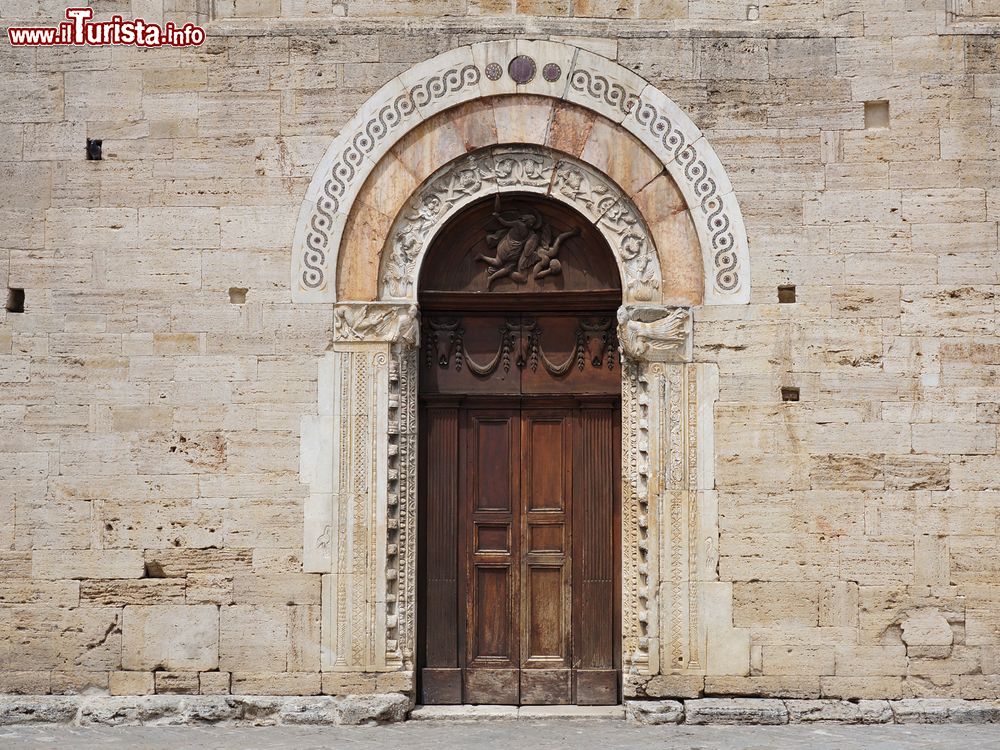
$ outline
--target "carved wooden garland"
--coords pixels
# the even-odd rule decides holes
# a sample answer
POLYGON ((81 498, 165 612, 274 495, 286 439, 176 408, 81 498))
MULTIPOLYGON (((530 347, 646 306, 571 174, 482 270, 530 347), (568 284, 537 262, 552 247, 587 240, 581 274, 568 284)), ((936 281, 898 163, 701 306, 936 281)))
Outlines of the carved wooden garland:
POLYGON ((382 254, 381 299, 414 301, 417 276, 425 253, 437 229, 460 209, 483 196, 508 191, 529 192, 548 196, 573 207, 595 224, 607 240, 614 253, 628 296, 635 301, 650 301, 661 284, 660 268, 654 243, 638 209, 608 178, 582 161, 539 147, 496 147, 475 152, 441 168, 418 189, 394 222, 382 254))
POLYGON ((314 177, 300 211, 293 248, 293 297, 300 302, 335 302, 335 270, 340 241, 353 200, 383 154, 408 131, 427 118, 451 106, 482 97, 509 94, 534 94, 560 98, 579 104, 612 119, 641 139, 661 160, 683 192, 691 210, 702 247, 706 279, 706 304, 746 303, 749 298, 749 259, 745 228, 732 187, 713 149, 687 116, 663 94, 627 69, 598 55, 557 42, 522 40, 484 43, 456 49, 420 64, 385 86, 366 103, 327 152, 314 177), (517 81, 503 74, 516 54, 551 73, 517 81))
POLYGON ((582 319, 575 330, 572 352, 561 362, 555 362, 546 353, 541 341, 543 331, 536 321, 506 322, 498 327, 497 350, 488 362, 477 362, 465 348, 464 329, 460 318, 434 318, 426 321, 422 337, 425 366, 460 371, 465 367, 476 376, 488 377, 500 369, 509 374, 512 365, 537 371, 540 365, 549 375, 562 377, 575 367, 582 372, 589 365, 595 368, 605 367, 613 371, 618 358, 616 333, 610 318, 582 319))

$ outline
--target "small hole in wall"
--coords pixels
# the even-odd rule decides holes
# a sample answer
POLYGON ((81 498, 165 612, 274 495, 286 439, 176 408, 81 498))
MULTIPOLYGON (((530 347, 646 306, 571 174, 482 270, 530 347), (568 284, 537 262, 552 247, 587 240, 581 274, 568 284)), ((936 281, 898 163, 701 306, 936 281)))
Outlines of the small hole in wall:
POLYGON ((15 288, 9 288, 5 308, 8 313, 24 313, 25 301, 25 293, 23 289, 15 288))
POLYGON ((103 140, 101 139, 92 139, 88 138, 86 141, 86 156, 87 160, 102 160, 103 158, 102 152, 103 140))
POLYGON ((889 127, 889 102, 885 100, 879 100, 877 101, 869 101, 864 103, 864 123, 865 129, 884 129, 889 127))
POLYGON ((796 287, 793 285, 779 285, 777 289, 779 303, 792 303, 796 302, 796 287))
POLYGON ((780 391, 782 402, 798 402, 800 399, 800 391, 798 387, 781 387, 780 391))
POLYGON ((229 301, 233 304, 245 304, 248 290, 247 288, 242 288, 234 287, 229 289, 229 301))

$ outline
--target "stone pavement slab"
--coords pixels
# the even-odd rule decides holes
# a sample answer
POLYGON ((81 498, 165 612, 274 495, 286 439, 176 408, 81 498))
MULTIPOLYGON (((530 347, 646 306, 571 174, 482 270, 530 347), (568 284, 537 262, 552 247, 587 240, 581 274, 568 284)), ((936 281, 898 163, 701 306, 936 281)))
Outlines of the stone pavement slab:
POLYGON ((575 750, 608 750, 620 748, 642 748, 646 750, 782 750, 786 749, 891 750, 1000 750, 1000 729, 994 725, 834 726, 639 726, 616 720, 574 720, 459 722, 436 721, 360 727, 229 727, 211 726, 109 727, 33 726, 0 728, 0 748, 7 750, 145 750, 188 748, 203 750, 340 750, 393 750, 441 750, 447 748, 506 750, 553 750, 571 747, 575 750))

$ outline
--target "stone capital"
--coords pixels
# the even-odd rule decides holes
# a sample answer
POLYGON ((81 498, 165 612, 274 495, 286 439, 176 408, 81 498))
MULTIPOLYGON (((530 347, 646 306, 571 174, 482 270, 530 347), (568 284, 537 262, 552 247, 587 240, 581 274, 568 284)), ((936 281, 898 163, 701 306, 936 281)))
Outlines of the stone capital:
POLYGON ((622 354, 636 362, 690 362, 692 357, 692 316, 689 308, 677 307, 644 306, 622 305, 618 311, 618 339, 622 354))
POLYGON ((415 348, 419 343, 419 312, 416 305, 387 303, 364 302, 336 304, 334 311, 334 342, 386 342, 415 348))

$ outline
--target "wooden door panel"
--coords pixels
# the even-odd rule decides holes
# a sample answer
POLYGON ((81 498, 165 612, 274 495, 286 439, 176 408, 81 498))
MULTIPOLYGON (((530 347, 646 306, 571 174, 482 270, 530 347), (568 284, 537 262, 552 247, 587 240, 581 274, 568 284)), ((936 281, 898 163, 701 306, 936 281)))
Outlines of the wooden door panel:
POLYGON ((520 701, 520 669, 467 668, 464 672, 464 694, 466 703, 475 704, 496 704, 517 705, 520 701))
POLYGON ((475 576, 472 594, 475 615, 472 634, 473 638, 472 665, 481 662, 500 662, 497 666, 513 663, 514 643, 511 581, 512 575, 510 565, 490 565, 477 562, 475 566, 475 576))
MULTIPOLYGON (((571 663, 572 594, 569 556, 571 543, 568 512, 572 485, 572 411, 565 409, 527 408, 522 411, 522 463, 525 479, 522 489, 523 518, 521 526, 526 544, 522 556, 523 588, 522 631, 522 667, 525 671, 570 669, 571 663)), ((532 689, 541 690, 542 677, 538 675, 532 689)), ((522 687, 530 678, 522 676, 522 687)))
POLYGON ((564 417, 534 416, 529 412, 525 419, 528 431, 527 440, 528 447, 526 470, 527 483, 525 487, 528 501, 525 506, 527 511, 564 511, 566 506, 565 483, 567 457, 565 453, 565 438, 566 422, 564 417))
POLYGON ((616 584, 618 539, 619 459, 617 450, 620 412, 614 407, 585 406, 579 410, 577 417, 578 429, 574 446, 573 507, 574 543, 574 607, 587 614, 574 620, 574 658, 576 666, 576 702, 582 704, 613 704, 618 702, 619 637, 617 589, 616 584))
POLYGON ((466 565, 466 651, 464 689, 466 701, 472 703, 517 702, 519 690, 518 674, 520 647, 518 626, 521 603, 518 557, 519 538, 514 526, 520 511, 520 482, 519 467, 521 433, 519 408, 502 409, 469 409, 466 418, 466 451, 460 470, 464 473, 463 530, 466 565))
POLYGON ((424 542, 421 546, 424 616, 420 625, 424 664, 421 674, 422 698, 426 704, 461 702, 461 664, 459 648, 459 632, 460 623, 458 565, 459 553, 458 494, 459 408, 446 406, 439 408, 424 408, 421 417, 421 505, 419 519, 424 542))
POLYGON ((569 651, 569 635, 565 616, 568 607, 565 598, 566 582, 562 563, 549 566, 529 563, 524 581, 525 598, 527 610, 526 623, 525 663, 544 662, 552 666, 565 665, 569 651))
POLYGON ((517 438, 518 426, 515 415, 490 413, 472 415, 474 464, 476 471, 473 486, 473 512, 494 511, 510 514, 514 506, 517 475, 515 469, 516 456, 511 454, 517 438))
POLYGON ((576 701, 577 705, 614 705, 618 703, 618 688, 619 674, 617 669, 595 670, 576 669, 575 674, 576 684, 575 688, 576 701))

